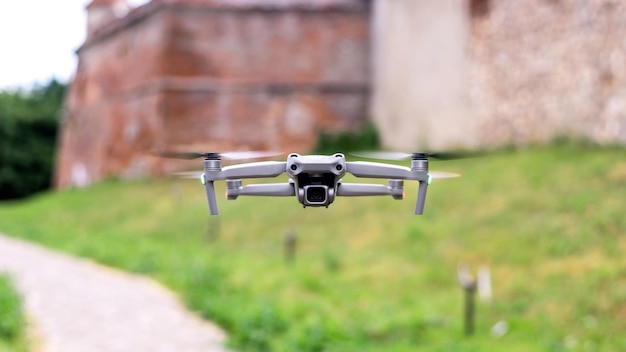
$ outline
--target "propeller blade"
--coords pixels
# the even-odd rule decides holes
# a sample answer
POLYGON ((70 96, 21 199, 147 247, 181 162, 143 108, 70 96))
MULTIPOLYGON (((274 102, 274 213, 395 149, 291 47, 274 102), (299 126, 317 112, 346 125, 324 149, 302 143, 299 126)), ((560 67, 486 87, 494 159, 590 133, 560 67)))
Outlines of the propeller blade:
POLYGON ((455 151, 457 152, 451 151, 453 152, 440 152, 426 153, 428 157, 434 158, 440 160, 453 160, 470 158, 479 157, 484 154, 480 152, 470 151, 455 151))
POLYGON ((422 157, 432 158, 440 160, 452 160, 476 157, 483 155, 479 152, 462 151, 452 152, 419 152, 411 153, 388 151, 364 151, 360 152, 355 152, 350 154, 360 157, 383 160, 406 160, 418 155, 422 157))
POLYGON ((155 153, 158 156, 167 158, 182 159, 189 160, 211 156, 212 157, 217 157, 229 160, 240 160, 264 158, 277 156, 285 154, 281 152, 269 151, 237 151, 220 153, 212 152, 203 153, 195 152, 182 152, 164 151, 155 153))
POLYGON ((192 152, 177 152, 165 151, 163 152, 159 152, 155 153, 155 155, 166 158, 181 159, 190 160, 198 158, 203 157, 206 155, 202 153, 192 152))
POLYGON ((285 153, 280 152, 271 151, 236 151, 232 152, 218 153, 222 158, 230 160, 238 160, 255 159, 271 157, 279 156, 285 153))
POLYGON ((203 172, 201 171, 190 171, 188 172, 182 172, 174 173, 174 175, 182 178, 186 178, 195 179, 200 178, 203 174, 203 172))
POLYGON ((451 178, 460 177, 461 175, 457 173, 445 172, 433 171, 429 171, 428 175, 435 179, 440 179, 451 178))
POLYGON ((371 159, 388 160, 404 160, 409 158, 413 155, 410 153, 399 152, 387 151, 364 151, 360 152, 354 152, 350 154, 358 157, 362 157, 371 159))

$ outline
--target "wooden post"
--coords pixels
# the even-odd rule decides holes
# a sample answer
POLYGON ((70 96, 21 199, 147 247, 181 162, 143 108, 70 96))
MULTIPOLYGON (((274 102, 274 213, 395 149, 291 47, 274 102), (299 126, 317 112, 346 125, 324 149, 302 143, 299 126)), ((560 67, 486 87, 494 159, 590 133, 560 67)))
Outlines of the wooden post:
POLYGON ((459 284, 464 289, 464 330, 466 335, 469 336, 474 333, 475 319, 475 296, 477 285, 476 281, 471 274, 468 266, 464 265, 460 265, 457 269, 457 277, 459 284))
POLYGON ((464 330, 466 335, 469 336, 474 333, 475 317, 475 291, 476 293, 475 287, 470 287, 465 289, 465 298, 464 321, 464 326, 465 326, 464 330))

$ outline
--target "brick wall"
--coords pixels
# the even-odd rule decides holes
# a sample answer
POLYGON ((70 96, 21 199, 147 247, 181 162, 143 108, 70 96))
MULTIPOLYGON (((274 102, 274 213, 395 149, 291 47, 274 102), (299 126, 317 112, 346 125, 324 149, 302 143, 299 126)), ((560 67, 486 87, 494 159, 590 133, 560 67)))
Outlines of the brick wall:
POLYGON ((154 0, 144 6, 133 10, 126 17, 114 20, 95 31, 78 51, 79 65, 67 101, 67 112, 61 135, 57 165, 56 184, 60 187, 89 183, 110 176, 132 177, 166 173, 189 164, 152 157, 149 152, 166 149, 204 151, 217 151, 266 149, 303 152, 311 148, 319 130, 336 131, 358 128, 366 117, 369 74, 369 9, 362 0, 277 1, 191 0, 154 0))

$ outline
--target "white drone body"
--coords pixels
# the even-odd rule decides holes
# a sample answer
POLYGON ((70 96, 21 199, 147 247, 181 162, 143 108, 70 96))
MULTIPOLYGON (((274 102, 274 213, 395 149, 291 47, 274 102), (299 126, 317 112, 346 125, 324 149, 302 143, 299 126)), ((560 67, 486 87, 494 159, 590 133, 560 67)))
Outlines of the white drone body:
POLYGON ((415 214, 423 214, 427 190, 432 178, 445 178, 458 176, 458 174, 446 173, 429 173, 427 153, 412 153, 411 168, 390 164, 360 161, 348 162, 343 154, 339 153, 331 155, 311 155, 289 154, 286 161, 262 161, 222 167, 221 157, 227 155, 216 153, 197 154, 204 157, 204 172, 199 174, 206 191, 210 214, 215 216, 219 213, 215 194, 214 181, 226 180, 226 199, 235 200, 240 196, 295 196, 304 207, 328 207, 339 196, 390 196, 396 200, 404 199, 404 180, 413 180, 419 183, 415 214), (359 178, 389 179, 388 185, 359 183, 344 183, 341 178, 347 173, 359 178), (273 178, 284 173, 289 177, 288 182, 278 183, 251 184, 243 185, 242 179, 273 178))

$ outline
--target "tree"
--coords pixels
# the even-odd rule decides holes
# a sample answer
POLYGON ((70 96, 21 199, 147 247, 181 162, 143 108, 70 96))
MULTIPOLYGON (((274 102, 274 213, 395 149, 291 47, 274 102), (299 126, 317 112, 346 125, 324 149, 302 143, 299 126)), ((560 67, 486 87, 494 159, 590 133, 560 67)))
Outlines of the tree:
POLYGON ((0 199, 11 199, 24 197, 50 187, 53 171, 54 155, 58 126, 58 122, 66 91, 66 85, 53 79, 48 84, 27 90, 0 91, 0 199))

